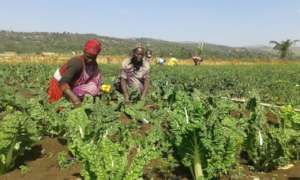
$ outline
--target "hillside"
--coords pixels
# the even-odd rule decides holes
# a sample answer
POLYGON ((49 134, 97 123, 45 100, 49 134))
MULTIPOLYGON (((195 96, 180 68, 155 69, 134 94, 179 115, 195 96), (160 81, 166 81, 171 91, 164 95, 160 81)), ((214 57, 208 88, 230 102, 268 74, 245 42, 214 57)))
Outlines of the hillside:
MULTIPOLYGON (((276 54, 277 52, 273 50, 274 49, 270 46, 265 46, 261 45, 257 46, 251 46, 246 48, 254 51, 261 51, 273 54, 276 54)), ((300 56, 300 47, 295 46, 297 47, 292 47, 291 50, 295 56, 300 56)))
MULTIPOLYGON (((82 46, 87 39, 92 38, 99 38, 102 42, 103 46, 103 50, 102 54, 107 55, 125 55, 129 53, 132 48, 139 44, 142 44, 147 47, 152 49, 157 56, 174 56, 180 58, 189 58, 193 54, 199 51, 199 44, 191 42, 173 42, 147 38, 137 38, 125 39, 101 36, 94 34, 82 34, 63 32, 65 33, 33 32, 24 32, 0 31, 0 52, 10 51, 14 51, 18 53, 35 53, 46 52, 69 53, 73 51, 81 51, 82 46)), ((213 58, 221 58, 225 59, 230 58, 263 58, 270 57, 271 53, 257 49, 245 48, 235 48, 207 43, 204 48, 203 56, 213 58)))

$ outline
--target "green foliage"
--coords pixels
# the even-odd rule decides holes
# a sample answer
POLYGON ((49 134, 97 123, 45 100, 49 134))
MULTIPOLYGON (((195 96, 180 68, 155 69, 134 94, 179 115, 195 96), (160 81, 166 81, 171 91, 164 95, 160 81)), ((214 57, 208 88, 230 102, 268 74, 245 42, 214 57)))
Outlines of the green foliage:
POLYGON ((182 92, 176 94, 176 103, 172 106, 171 123, 172 130, 175 135, 175 146, 178 154, 182 162, 185 166, 189 167, 192 172, 195 180, 201 179, 205 177, 210 179, 216 177, 221 173, 225 173, 234 165, 238 163, 236 158, 239 154, 241 150, 245 135, 242 128, 236 128, 240 126, 236 120, 228 116, 229 107, 226 106, 226 102, 216 102, 210 98, 206 104, 200 101, 187 96, 182 92))
POLYGON ((294 159, 299 160, 300 144, 300 139, 299 141, 300 134, 299 129, 300 131, 300 114, 295 112, 292 107, 290 105, 283 108, 282 109, 280 114, 282 121, 281 120, 281 125, 283 129, 283 134, 286 139, 287 137, 287 146, 289 154, 288 154, 290 159, 294 159))
POLYGON ((21 171, 21 174, 25 174, 29 172, 30 172, 30 168, 28 166, 22 165, 19 167, 21 171))
MULTIPOLYGON (((155 178, 157 174, 162 175, 166 179, 173 179, 175 166, 187 166, 195 179, 203 178, 214 179, 221 175, 238 166, 239 158, 245 158, 254 170, 271 170, 299 158, 300 146, 299 138, 300 122, 300 114, 294 111, 292 107, 299 107, 299 65, 285 65, 221 66, 203 66, 199 68, 182 66, 178 67, 159 67, 155 65, 152 69, 151 81, 152 86, 148 96, 144 101, 138 101, 138 96, 132 91, 133 104, 124 104, 122 98, 115 100, 111 97, 113 93, 95 98, 86 96, 81 107, 74 109, 70 103, 64 99, 54 104, 48 104, 46 91, 49 79, 57 66, 49 65, 17 65, 0 65, 0 82, 3 86, 0 90, 0 126, 2 130, 0 134, 0 168, 2 174, 14 167, 15 159, 20 156, 36 142, 40 136, 56 136, 65 138, 69 149, 75 158, 75 162, 80 162, 82 169, 81 175, 86 179, 147 179, 155 178), (290 104, 279 110, 260 107, 259 102, 267 102, 275 104, 290 104), (222 97, 243 97, 251 100, 246 105, 236 104, 222 97), (277 123, 270 123, 270 117, 266 116, 269 111, 273 112, 277 123), (30 97, 24 95, 23 90, 29 90, 30 97)), ((101 65, 105 76, 111 80, 118 71, 118 67, 110 65, 101 65)), ((66 154, 60 153, 58 160, 61 167, 69 166, 71 162, 66 159, 66 154)))
POLYGON ((286 59, 289 56, 291 55, 291 51, 290 48, 299 41, 297 40, 292 40, 288 39, 285 41, 278 42, 276 41, 270 41, 270 43, 274 44, 274 45, 273 49, 279 51, 280 55, 281 60, 282 59, 286 59))
POLYGON ((27 115, 16 110, 13 114, 9 114, 4 117, 0 122, 0 126, 1 130, 0 135, 0 175, 10 170, 15 166, 15 162, 16 158, 23 155, 25 151, 30 149, 33 144, 40 138, 36 123, 27 115))
POLYGON ((63 151, 59 153, 57 157, 58 157, 58 164, 61 169, 63 169, 67 167, 68 167, 67 153, 64 151, 63 151))
MULTIPOLYGON (((141 137, 132 136, 130 132, 135 130, 138 126, 126 127, 122 127, 122 125, 114 119, 116 125, 110 126, 106 126, 106 128, 99 128, 96 124, 93 130, 93 121, 98 121, 102 120, 102 123, 112 123, 109 121, 103 121, 105 116, 107 118, 108 114, 113 119, 118 117, 110 115, 106 111, 96 112, 97 116, 94 116, 93 108, 89 109, 86 107, 91 107, 91 105, 85 105, 70 112, 67 121, 67 127, 70 128, 66 136, 68 140, 69 147, 73 154, 83 163, 84 167, 81 174, 87 179, 138 179, 142 177, 144 166, 151 160, 160 157, 161 151, 155 148, 155 144, 159 141, 161 137, 158 132, 150 133, 145 139, 141 139, 141 137), (91 110, 89 117, 87 116, 87 110, 91 110), (120 136, 116 139, 112 138, 115 135, 120 136)), ((102 103, 97 101, 93 106, 97 107, 97 103, 102 103)))
POLYGON ((253 108, 247 108, 252 111, 250 117, 247 121, 249 122, 246 133, 247 133, 247 138, 245 142, 245 150, 248 156, 248 159, 255 169, 262 171, 269 171, 274 169, 277 167, 285 165, 290 161, 298 158, 299 142, 299 134, 297 125, 296 125, 299 120, 299 115, 292 110, 291 111, 291 107, 286 107, 282 109, 281 115, 281 122, 276 125, 269 123, 265 115, 266 111, 261 107, 257 105, 256 99, 252 99, 249 103, 251 103, 253 108), (295 126, 291 125, 295 123, 295 126))

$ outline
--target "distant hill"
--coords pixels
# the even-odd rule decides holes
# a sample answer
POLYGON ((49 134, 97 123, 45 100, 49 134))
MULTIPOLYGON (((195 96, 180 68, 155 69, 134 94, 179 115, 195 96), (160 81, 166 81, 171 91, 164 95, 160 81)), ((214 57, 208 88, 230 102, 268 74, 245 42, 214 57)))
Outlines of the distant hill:
MULTIPOLYGON (((251 46, 247 47, 247 49, 255 51, 261 51, 270 53, 276 55, 277 52, 271 47, 269 46, 259 45, 257 46, 251 46)), ((295 56, 300 56, 300 47, 292 47, 291 49, 295 56)))
MULTIPOLYGON (((192 54, 199 53, 199 44, 192 42, 173 42, 147 38, 135 38, 125 39, 102 36, 94 34, 82 34, 63 32, 65 33, 45 32, 24 32, 0 31, 0 52, 11 51, 19 53, 35 53, 46 52, 69 53, 73 51, 81 51, 85 41, 91 38, 99 38, 103 45, 103 49, 102 54, 107 55, 125 55, 129 54, 130 50, 140 44, 153 50, 155 55, 160 56, 173 56, 179 58, 190 58, 192 54)), ((258 48, 236 48, 225 46, 206 43, 203 53, 204 57, 229 59, 232 58, 270 58, 274 53, 258 48)))
POLYGON ((292 48, 293 52, 298 56, 300 56, 300 47, 296 47, 292 48))

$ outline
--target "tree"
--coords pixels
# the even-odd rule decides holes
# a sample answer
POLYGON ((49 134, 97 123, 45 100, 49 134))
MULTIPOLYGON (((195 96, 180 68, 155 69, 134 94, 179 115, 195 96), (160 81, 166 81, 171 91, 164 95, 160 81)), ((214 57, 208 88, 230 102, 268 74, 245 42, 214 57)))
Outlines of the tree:
POLYGON ((279 51, 280 55, 280 58, 283 59, 287 58, 290 53, 290 48, 300 40, 292 40, 288 39, 285 41, 278 42, 276 41, 270 41, 271 44, 275 44, 274 45, 273 49, 279 51))

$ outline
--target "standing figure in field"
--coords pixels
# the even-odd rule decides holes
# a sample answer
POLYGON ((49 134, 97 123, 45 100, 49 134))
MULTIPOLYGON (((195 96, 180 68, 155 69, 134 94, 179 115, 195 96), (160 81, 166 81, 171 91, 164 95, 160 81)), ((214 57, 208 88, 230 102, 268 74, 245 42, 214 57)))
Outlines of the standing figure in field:
POLYGON ((192 59, 194 63, 195 66, 200 65, 203 61, 204 59, 202 57, 198 56, 193 56, 192 59))
POLYGON ((204 60, 201 56, 203 55, 205 44, 203 41, 200 46, 200 43, 199 46, 196 50, 197 51, 193 53, 192 59, 194 63, 195 66, 200 65, 204 60))
POLYGON ((53 103, 57 101, 64 96, 73 103, 74 107, 79 107, 85 95, 97 96, 100 93, 101 75, 96 59, 101 50, 101 45, 99 41, 95 39, 90 39, 85 43, 83 53, 82 55, 73 57, 58 69, 56 71, 53 77, 50 82, 48 90, 48 102, 53 103))
POLYGON ((162 65, 160 66, 164 65, 165 61, 166 60, 162 57, 158 57, 157 60, 157 64, 162 65))
POLYGON ((145 60, 149 62, 150 64, 152 60, 152 54, 153 56, 152 50, 148 49, 147 49, 145 53, 145 60))
POLYGON ((144 58, 145 54, 145 51, 143 47, 138 47, 132 50, 132 56, 129 58, 123 61, 118 81, 116 84, 118 90, 123 94, 125 101, 125 102, 129 102, 129 92, 127 88, 132 87, 138 90, 140 94, 140 98, 142 101, 145 97, 148 91, 150 84, 150 63, 144 58))

